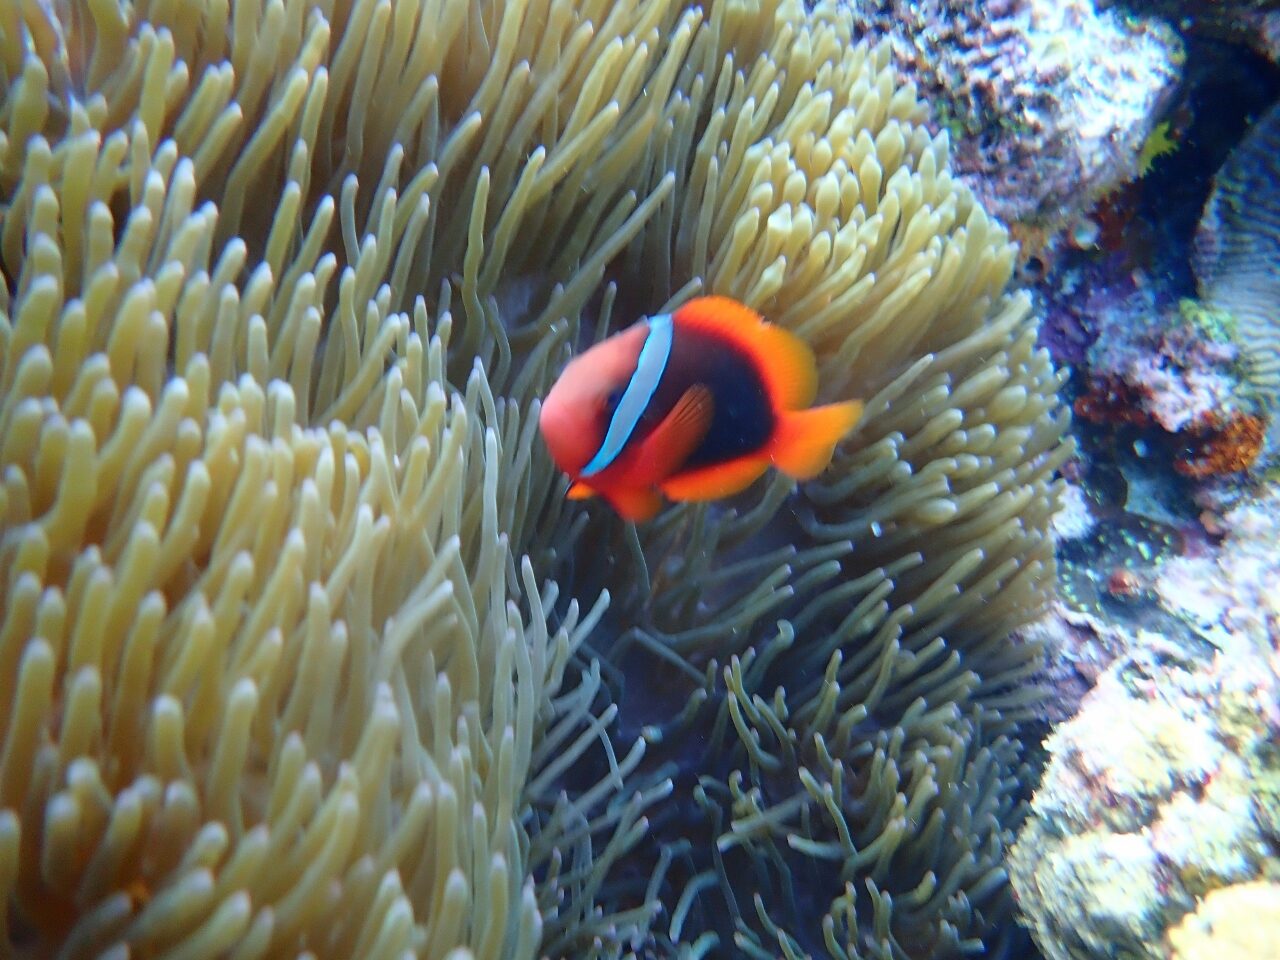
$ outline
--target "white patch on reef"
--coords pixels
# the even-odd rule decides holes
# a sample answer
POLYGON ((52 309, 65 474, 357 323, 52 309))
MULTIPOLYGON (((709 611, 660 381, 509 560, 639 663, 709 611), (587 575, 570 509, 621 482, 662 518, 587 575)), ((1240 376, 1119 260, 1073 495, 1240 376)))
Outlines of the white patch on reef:
POLYGON ((1073 139, 1079 167, 1088 181, 1117 182, 1135 177, 1140 150, 1151 130, 1158 105, 1178 77, 1177 46, 1160 20, 1139 21, 1115 9, 1098 10, 1092 0, 1033 0, 1029 4, 1030 18, 1028 44, 1035 57, 1062 69, 1055 91, 1061 114, 1055 126, 1073 139))
POLYGON ((1056 539, 1067 541, 1084 537, 1093 529, 1097 522, 1090 510, 1088 500, 1079 486, 1068 484, 1065 489, 1060 510, 1053 518, 1052 529, 1056 539))

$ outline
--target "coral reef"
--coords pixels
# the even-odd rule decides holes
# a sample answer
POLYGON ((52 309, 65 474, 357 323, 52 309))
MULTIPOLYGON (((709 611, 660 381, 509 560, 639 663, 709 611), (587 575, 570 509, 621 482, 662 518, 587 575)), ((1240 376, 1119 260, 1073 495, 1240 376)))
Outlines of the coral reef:
POLYGON ((1280 565, 1274 557, 1274 544, 1280 535, 1280 499, 1273 488, 1230 481, 1195 488, 1193 499, 1177 468, 1155 477, 1161 466, 1133 456, 1133 462, 1121 467, 1100 461, 1070 471, 1074 479, 1064 498, 1066 507, 1055 522, 1060 590, 1045 616, 1019 631, 1025 639, 1042 644, 1048 653, 1043 681, 1047 694, 1039 709, 1046 720, 1056 724, 1076 714, 1081 700, 1108 666, 1156 641, 1192 659, 1244 637, 1254 644, 1266 644, 1277 616, 1274 584, 1280 581, 1280 565))
MULTIPOLYGON (((1268 884, 1280 875, 1276 744, 1280 738, 1280 621, 1274 597, 1280 573, 1275 557, 1280 492, 1271 484, 1273 397, 1267 378, 1276 356, 1270 323, 1274 158, 1265 117, 1245 135, 1244 128, 1275 95, 1248 52, 1193 41, 1188 87, 1167 116, 1179 148, 1154 157, 1146 179, 1104 199, 1088 215, 1092 230, 1074 231, 1041 257, 1049 270, 1038 286, 1047 313, 1041 340, 1058 359, 1074 365, 1071 387, 1081 453, 1069 465, 1068 514, 1057 523, 1061 592, 1045 616, 1019 633, 1047 650, 1043 716, 1049 765, 1010 857, 1010 873, 1022 919, 1049 960, 1113 957, 1268 956, 1276 934, 1236 944, 1244 903, 1267 904, 1268 884), (1214 69, 1231 58, 1245 63, 1237 74, 1214 69)), ((1231 5, 1176 4, 1180 10, 1231 5)))
POLYGON ((1257 389, 1254 365, 1246 359, 1251 341, 1239 325, 1235 314, 1188 298, 1175 300, 1142 270, 1120 273, 1108 257, 1097 263, 1084 262, 1065 267, 1053 279, 1053 288, 1045 291, 1049 310, 1043 339, 1056 356, 1077 365, 1074 410, 1080 420, 1094 425, 1112 448, 1136 442, 1166 458, 1176 471, 1196 481, 1249 471, 1263 459, 1265 436, 1269 422, 1266 406, 1257 389))
POLYGON ((1225 512, 1218 522, 1226 534, 1216 550, 1172 558, 1163 564, 1152 586, 1164 607, 1218 648, 1231 649, 1242 640, 1259 647, 1275 636, 1280 620, 1280 597, 1275 588, 1280 581, 1280 559, 1274 547, 1280 540, 1280 490, 1272 483, 1257 496, 1246 497, 1225 512))
POLYGON ((1250 409, 1236 364, 1240 354, 1229 325, 1209 323, 1215 317, 1188 300, 1164 309, 1146 288, 1137 288, 1130 296, 1109 303, 1103 293, 1097 306, 1097 338, 1087 355, 1089 390, 1075 403, 1076 414, 1096 423, 1114 419, 1153 426, 1172 436, 1188 431, 1199 433, 1203 425, 1234 411, 1250 409))
POLYGON ((1104 671, 1116 659, 1140 645, 1136 633, 1139 624, 1152 622, 1155 595, 1153 584, 1163 563, 1182 552, 1182 541, 1175 529, 1128 513, 1111 505, 1098 503, 1077 480, 1066 488, 1063 510, 1056 516, 1053 529, 1057 544, 1059 594, 1042 617, 1017 631, 1023 642, 1036 643, 1046 650, 1045 666, 1040 678, 1046 693, 1035 709, 1045 723, 1058 724, 1077 714, 1081 701, 1104 671))
POLYGON ((1280 869, 1280 753, 1280 614, 1271 595, 1280 576, 1273 553, 1280 491, 1272 487, 1263 499, 1238 508, 1226 517, 1231 531, 1214 558, 1174 558, 1161 565, 1155 591, 1166 610, 1189 628, 1189 632, 1138 630, 1085 699, 1077 716, 1057 728, 1046 741, 1051 760, 1010 858, 1010 871, 1021 912, 1049 960, 1114 956, 1118 950, 1135 957, 1207 956, 1197 951, 1209 929, 1230 941, 1219 919, 1234 899, 1214 891, 1237 891, 1252 881, 1273 880, 1280 869))
POLYGON ((1050 766, 1032 804, 1032 815, 1010 854, 1010 872, 1021 909, 1049 960, 1114 956, 1117 950, 1136 957, 1165 957, 1164 935, 1210 890, 1272 874, 1280 867, 1272 851, 1279 795, 1264 786, 1280 776, 1273 745, 1280 721, 1274 707, 1280 684, 1275 653, 1270 664, 1264 657, 1221 659, 1209 670, 1184 661, 1171 665, 1139 656, 1112 667, 1086 699, 1080 714, 1049 737, 1050 766))
POLYGON ((1013 226, 1018 236, 1036 246, 1063 225, 1084 214, 1099 197, 1137 175, 1140 152, 1180 74, 1181 43, 1160 18, 1141 19, 1096 7, 1094 0, 1008 0, 978 5, 960 0, 877 0, 854 5, 860 26, 870 34, 891 36, 895 58, 920 86, 933 108, 935 119, 955 140, 955 165, 992 213, 1013 226))
POLYGON ((855 43, 852 13, 842 4, 404 0, 79 4, 54 0, 0 10, 0 267, 0 685, 0 886, 6 947, 24 955, 181 951, 259 956, 588 957, 684 954, 947 958, 1014 937, 1003 855, 1022 816, 1020 722, 1031 715, 1041 648, 1008 637, 1045 607, 1055 568, 1048 527, 1060 495, 1067 413, 1027 295, 1008 292, 1014 247, 949 168, 948 138, 926 129, 926 110, 881 47, 855 43), (533 429, 539 396, 571 347, 701 290, 736 296, 816 345, 825 398, 866 398, 867 416, 820 484, 760 483, 732 503, 674 509, 640 532, 595 507, 567 503, 533 429))

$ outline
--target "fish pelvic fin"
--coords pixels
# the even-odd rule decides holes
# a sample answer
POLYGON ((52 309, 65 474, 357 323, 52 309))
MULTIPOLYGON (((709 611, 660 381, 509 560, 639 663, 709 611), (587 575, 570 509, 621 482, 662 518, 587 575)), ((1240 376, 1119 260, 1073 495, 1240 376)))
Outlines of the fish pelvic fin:
POLYGON ((863 404, 859 401, 849 401, 799 411, 781 412, 776 430, 769 447, 769 454, 775 466, 784 473, 798 480, 810 479, 823 471, 830 463, 836 446, 856 425, 863 411, 863 404))
POLYGON ((602 494, 619 515, 625 519, 637 523, 652 519, 663 507, 663 498, 655 488, 633 487, 607 489, 602 494))

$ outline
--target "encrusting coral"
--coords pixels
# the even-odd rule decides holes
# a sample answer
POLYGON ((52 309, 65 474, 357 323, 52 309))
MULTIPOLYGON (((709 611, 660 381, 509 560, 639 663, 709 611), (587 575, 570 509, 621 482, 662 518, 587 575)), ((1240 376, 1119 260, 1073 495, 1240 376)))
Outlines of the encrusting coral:
POLYGON ((1172 960, 1255 960, 1280 955, 1280 882, 1255 882, 1235 885, 1213 891, 1169 935, 1172 960))
POLYGON ((1220 920, 1251 884, 1273 879, 1280 864, 1274 845, 1280 825, 1280 775, 1276 746, 1279 723, 1280 657, 1271 638, 1239 632, 1207 664, 1177 641, 1148 632, 1138 647, 1107 669, 1074 718, 1056 729, 1046 744, 1051 759, 1010 859, 1010 871, 1020 908, 1044 955, 1052 960, 1086 960, 1121 955, 1144 958, 1230 956, 1231 936, 1220 920), (1219 953, 1206 952, 1204 944, 1215 927, 1219 953))
POLYGON ((1136 175, 1142 147, 1179 78, 1183 52, 1177 34, 1158 17, 1141 18, 1096 0, 992 0, 979 4, 961 0, 863 0, 851 5, 860 29, 890 37, 894 60, 918 83, 940 126, 951 131, 956 142, 953 167, 968 181, 990 212, 1032 239, 1050 236, 1083 216, 1098 199, 1136 175))
POLYGON ((895 79, 886 48, 855 44, 849 10, 836 3, 680 3, 234 0, 82 4, 32 1, 0 11, 0 187, 0 438, 0 685, 0 887, 8 905, 4 941, 20 953, 271 956, 605 956, 737 948, 742 954, 945 958, 1007 934, 1003 851, 1018 820, 1016 736, 1038 650, 1005 640, 1045 599, 1065 414, 1025 296, 1005 294, 1014 256, 1005 236, 947 171, 947 137, 928 134, 914 90, 895 79), (816 344, 826 394, 866 398, 868 415, 826 479, 789 498, 785 482, 760 483, 732 505, 674 509, 640 533, 597 511, 567 505, 533 429, 536 400, 571 346, 701 289, 738 297, 816 344))

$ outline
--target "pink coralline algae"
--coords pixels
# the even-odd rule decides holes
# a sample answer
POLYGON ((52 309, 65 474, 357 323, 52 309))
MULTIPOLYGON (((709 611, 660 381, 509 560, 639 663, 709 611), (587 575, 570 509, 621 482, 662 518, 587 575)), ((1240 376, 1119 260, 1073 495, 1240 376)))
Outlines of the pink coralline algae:
MULTIPOLYGON (((1084 389, 1073 405, 1079 419, 1096 424, 1153 428, 1176 445, 1173 469, 1196 481, 1243 472, 1253 466, 1262 452, 1268 423, 1256 401, 1230 316, 1192 301, 1161 307, 1145 286, 1108 296, 1108 288, 1097 288, 1090 294, 1089 329, 1093 344, 1082 350, 1084 389)), ((1055 323, 1058 329, 1068 329, 1066 313, 1055 323)))
POLYGON ((854 5, 855 14, 867 34, 890 36, 897 61, 933 105, 935 121, 954 137, 953 163, 990 210, 1012 226, 1017 235, 1031 244, 1089 209, 1101 195, 1136 176, 1140 151, 1179 76, 1183 53, 1180 40, 1162 20, 1127 17, 1114 10, 1097 9, 1093 0, 995 0, 988 4, 966 0, 873 0, 854 5))
MULTIPOLYGON (((1226 534, 1221 544, 1211 552, 1174 558, 1163 564, 1153 587, 1164 608, 1191 626, 1197 633, 1221 649, 1234 649, 1233 644, 1247 643, 1250 648, 1280 643, 1280 539, 1280 485, 1270 484, 1258 496, 1247 498, 1223 514, 1220 522, 1226 534)), ((1280 713, 1280 697, 1273 708, 1280 713)))

